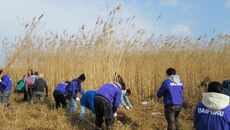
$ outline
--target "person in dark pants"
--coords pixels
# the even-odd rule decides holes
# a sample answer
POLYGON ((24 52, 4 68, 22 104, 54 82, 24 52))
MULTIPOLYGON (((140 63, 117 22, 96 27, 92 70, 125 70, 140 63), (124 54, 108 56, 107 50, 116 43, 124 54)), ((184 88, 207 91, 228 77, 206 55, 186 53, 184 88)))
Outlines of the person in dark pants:
POLYGON ((94 106, 96 114, 96 119, 95 123, 98 128, 96 129, 101 129, 103 121, 103 117, 105 118, 106 126, 107 124, 107 129, 113 129, 114 119, 117 115, 116 113, 117 109, 119 106, 120 101, 121 97, 121 84, 117 82, 113 83, 109 83, 105 84, 101 87, 100 88, 95 94, 94 99, 94 106), (113 107, 110 105, 113 104, 113 107))
POLYGON ((33 102, 37 99, 35 98, 39 98, 41 104, 43 104, 44 98, 43 99, 44 91, 44 87, 46 90, 46 97, 48 97, 48 87, 46 81, 42 78, 44 78, 44 75, 43 74, 39 74, 39 78, 36 80, 34 84, 33 95, 30 103, 31 105, 35 103, 33 102))
POLYGON ((60 106, 60 102, 62 104, 62 108, 66 108, 67 104, 65 96, 66 92, 66 89, 69 83, 69 81, 64 82, 66 83, 59 83, 55 90, 54 89, 53 95, 55 99, 56 104, 56 108, 57 110, 60 106))
POLYGON ((32 94, 35 80, 35 77, 33 75, 33 70, 32 69, 27 72, 27 77, 23 79, 23 82, 27 83, 26 84, 26 86, 24 92, 24 97, 23 101, 28 101, 28 94, 29 96, 29 102, 32 98, 32 94))
POLYGON ((157 93, 157 99, 162 97, 163 95, 164 97, 164 101, 165 107, 164 105, 165 111, 165 116, 168 123, 168 130, 174 130, 178 129, 179 126, 178 117, 182 107, 182 100, 183 86, 178 75, 176 75, 176 70, 173 68, 168 68, 166 72, 168 79, 165 80, 160 88, 157 93))
MULTIPOLYGON (((8 100, 11 94, 12 85, 12 81, 10 77, 8 76, 10 75, 4 74, 3 75, 0 79, 0 92, 2 93, 1 100, 1 105, 3 105, 3 107, 11 106, 8 102, 8 100)), ((3 71, 4 70, 0 70, 0 75, 3 71)))

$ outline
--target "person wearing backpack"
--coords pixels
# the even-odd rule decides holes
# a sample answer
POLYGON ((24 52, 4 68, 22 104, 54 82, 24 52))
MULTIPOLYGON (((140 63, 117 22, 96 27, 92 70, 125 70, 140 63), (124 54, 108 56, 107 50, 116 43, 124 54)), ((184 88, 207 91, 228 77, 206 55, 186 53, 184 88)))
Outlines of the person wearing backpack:
POLYGON ((82 96, 84 93, 84 92, 81 87, 81 82, 82 84, 85 80, 85 76, 86 75, 82 74, 77 78, 72 80, 69 84, 66 90, 68 95, 69 95, 69 104, 70 102, 69 110, 73 112, 76 112, 77 106, 76 102, 75 103, 75 99, 77 101, 81 101, 80 100, 77 96, 77 95, 79 91, 82 96))

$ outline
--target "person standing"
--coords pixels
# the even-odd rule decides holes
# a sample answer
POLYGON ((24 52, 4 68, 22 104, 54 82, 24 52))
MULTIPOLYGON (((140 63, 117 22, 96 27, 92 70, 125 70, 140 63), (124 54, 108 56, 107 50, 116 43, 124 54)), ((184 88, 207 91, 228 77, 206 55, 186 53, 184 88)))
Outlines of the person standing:
POLYGON ((194 128, 198 130, 229 130, 230 128, 230 111, 229 98, 227 95, 223 94, 223 86, 218 82, 214 82, 216 81, 212 82, 208 85, 208 89, 207 93, 203 93, 203 97, 201 102, 197 104, 197 105, 194 112, 194 121, 193 119, 194 128))
POLYGON ((35 78, 33 75, 33 70, 32 69, 27 72, 27 77, 23 79, 23 82, 27 83, 26 84, 25 90, 24 93, 24 97, 23 101, 28 101, 28 94, 29 96, 29 102, 32 98, 33 86, 34 86, 35 78))
POLYGON ((92 115, 95 115, 94 102, 94 98, 96 91, 94 90, 90 90, 83 94, 80 100, 81 106, 81 112, 79 116, 80 121, 86 116, 86 112, 87 108, 89 109, 92 115))
POLYGON ((41 104, 43 104, 44 98, 43 99, 44 91, 44 87, 46 90, 46 97, 48 97, 48 87, 46 81, 42 78, 44 78, 44 76, 41 72, 41 74, 39 74, 38 78, 35 82, 34 85, 33 94, 30 104, 34 104, 34 100, 35 102, 36 98, 39 98, 41 104))
POLYGON ((54 89, 53 95, 55 99, 56 104, 56 108, 57 110, 60 106, 60 102, 62 104, 62 108, 66 108, 67 104, 65 96, 66 92, 66 89, 69 83, 69 81, 65 81, 67 82, 59 83, 58 85, 55 90, 54 89))
POLYGON ((174 130, 178 129, 179 126, 178 117, 182 107, 182 101, 183 85, 181 81, 180 82, 180 78, 177 74, 176 76, 176 70, 173 68, 168 68, 166 72, 168 79, 164 80, 164 81, 161 86, 157 93, 157 99, 162 97, 163 95, 164 97, 164 101, 165 107, 164 105, 165 111, 165 115, 168 125, 168 130, 174 130))
POLYGON ((96 129, 101 129, 103 122, 103 117, 105 118, 106 126, 107 124, 107 129, 113 129, 114 119, 117 115, 117 113, 116 112, 120 102, 121 96, 121 84, 117 82, 113 83, 109 83, 105 84, 99 88, 99 90, 95 93, 94 100, 94 106, 96 114, 96 119, 95 123, 98 128, 96 129), (113 104, 113 106, 110 105, 113 104))
POLYGON ((38 79, 39 74, 38 71, 35 71, 34 75, 33 75, 35 78, 35 80, 38 79))
POLYGON ((66 89, 68 96, 69 94, 69 104, 70 102, 69 110, 75 112, 76 112, 77 106, 76 102, 75 101, 75 100, 80 101, 80 100, 77 96, 78 92, 80 92, 82 96, 84 93, 84 92, 81 87, 81 82, 82 84, 85 80, 85 75, 83 74, 82 73, 79 77, 71 81, 67 88, 67 91, 66 89))
MULTIPOLYGON (((2 94, 1 99, 1 106, 2 104, 4 108, 5 107, 10 106, 10 103, 9 105, 8 100, 11 94, 12 85, 12 81, 9 75, 5 74, 4 73, 0 80, 0 90, 2 94)), ((3 70, 0 70, 0 75, 2 74, 3 70)))

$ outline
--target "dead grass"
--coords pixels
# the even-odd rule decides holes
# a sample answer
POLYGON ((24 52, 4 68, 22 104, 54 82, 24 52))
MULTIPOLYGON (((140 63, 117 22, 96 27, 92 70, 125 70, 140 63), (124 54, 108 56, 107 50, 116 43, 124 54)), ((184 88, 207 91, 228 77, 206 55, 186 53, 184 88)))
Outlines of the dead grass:
MULTIPOLYGON (((172 67, 176 69, 184 86, 183 99, 184 103, 180 118, 181 125, 181 129, 192 129, 192 125, 193 111, 196 104, 200 101, 203 89, 199 87, 204 78, 208 76, 213 81, 217 81, 221 82, 229 78, 230 66, 230 35, 220 35, 210 38, 206 35, 195 38, 187 37, 165 36, 155 37, 154 33, 150 38, 144 34, 144 30, 134 28, 135 23, 134 17, 127 18, 126 20, 120 20, 116 13, 120 11, 120 6, 112 11, 105 22, 99 17, 93 30, 86 32, 84 25, 74 34, 69 34, 66 30, 61 34, 46 30, 45 34, 40 35, 32 33, 26 40, 27 45, 26 52, 17 53, 22 41, 18 38, 15 43, 11 43, 6 40, 3 41, 3 48, 6 55, 6 62, 12 66, 6 71, 13 80, 13 91, 17 87, 16 83, 29 68, 44 74, 49 88, 49 97, 43 106, 37 105, 31 106, 26 103, 21 103, 22 96, 13 93, 10 99, 10 103, 14 104, 17 108, 16 109, 0 108, 0 112, 1 119, 0 126, 4 129, 92 129, 93 127, 88 123, 78 124, 79 106, 76 113, 69 113, 64 110, 54 111, 54 101, 52 94, 58 83, 74 79, 84 72, 86 76, 86 80, 82 85, 83 91, 96 90, 105 83, 112 82, 114 72, 120 73, 126 82, 127 88, 131 88, 133 92, 131 99, 134 109, 129 111, 119 109, 118 112, 124 114, 127 119, 121 119, 126 124, 122 127, 116 122, 117 129, 166 129, 167 124, 163 114, 159 116, 150 116, 150 112, 159 112, 164 113, 164 108, 162 103, 153 102, 145 106, 141 105, 141 101, 147 100, 148 101, 156 96, 156 92, 160 87, 162 82, 167 78, 165 72, 167 68, 172 67), (18 55, 12 64, 11 55, 18 55)), ((94 123, 94 117, 87 116, 87 119, 94 123)))

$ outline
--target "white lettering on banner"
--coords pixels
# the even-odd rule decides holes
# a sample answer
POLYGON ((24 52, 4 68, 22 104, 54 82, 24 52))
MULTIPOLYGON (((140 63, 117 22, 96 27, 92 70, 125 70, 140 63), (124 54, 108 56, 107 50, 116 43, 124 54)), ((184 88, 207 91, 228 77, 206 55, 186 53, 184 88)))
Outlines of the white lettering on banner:
POLYGON ((206 108, 198 108, 198 113, 211 114, 212 115, 223 116, 224 115, 224 111, 213 111, 206 108))
POLYGON ((171 86, 177 86, 175 85, 182 86, 182 83, 177 83, 179 84, 174 83, 170 83, 171 86))

